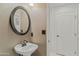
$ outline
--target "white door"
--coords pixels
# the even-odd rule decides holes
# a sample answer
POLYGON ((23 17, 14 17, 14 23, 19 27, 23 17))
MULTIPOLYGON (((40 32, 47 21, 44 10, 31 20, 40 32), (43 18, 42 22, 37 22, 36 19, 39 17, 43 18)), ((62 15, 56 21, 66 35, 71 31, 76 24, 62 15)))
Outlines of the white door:
POLYGON ((77 18, 76 20, 77 13, 77 9, 72 7, 62 7, 60 8, 56 8, 55 11, 55 33, 56 47, 56 54, 63 55, 77 55, 77 18))

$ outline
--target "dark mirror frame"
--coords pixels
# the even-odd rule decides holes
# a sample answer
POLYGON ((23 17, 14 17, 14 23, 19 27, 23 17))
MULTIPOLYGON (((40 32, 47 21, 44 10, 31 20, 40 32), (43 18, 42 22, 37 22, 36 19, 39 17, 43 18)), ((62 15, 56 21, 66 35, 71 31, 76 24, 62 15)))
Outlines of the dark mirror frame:
POLYGON ((27 11, 24 7, 20 6, 16 6, 18 7, 15 7, 12 11, 10 15, 10 22, 9 20, 10 24, 10 25, 12 29, 16 34, 23 35, 27 34, 30 29, 31 23, 30 17, 27 11), (28 17, 28 19, 29 23, 28 28, 25 33, 24 33, 17 31, 17 30, 14 25, 14 16, 16 12, 19 8, 20 9, 24 10, 26 14, 28 17))

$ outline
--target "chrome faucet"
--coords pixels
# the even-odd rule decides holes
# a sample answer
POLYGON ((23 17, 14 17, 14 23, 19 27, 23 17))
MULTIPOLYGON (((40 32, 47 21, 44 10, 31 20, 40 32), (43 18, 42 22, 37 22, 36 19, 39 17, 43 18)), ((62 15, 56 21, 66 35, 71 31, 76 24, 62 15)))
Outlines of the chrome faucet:
POLYGON ((27 45, 28 41, 26 40, 24 40, 21 42, 22 46, 22 47, 27 45))

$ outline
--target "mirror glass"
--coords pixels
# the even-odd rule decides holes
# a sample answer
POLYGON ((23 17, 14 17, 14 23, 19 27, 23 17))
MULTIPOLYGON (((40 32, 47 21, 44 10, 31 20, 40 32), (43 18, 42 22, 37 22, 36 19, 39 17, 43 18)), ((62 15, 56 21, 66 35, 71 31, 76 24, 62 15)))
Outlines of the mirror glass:
POLYGON ((21 6, 16 8, 12 11, 10 19, 10 22, 11 26, 14 32, 18 33, 16 34, 21 34, 22 35, 27 33, 30 27, 30 19, 29 15, 26 10, 22 7, 21 6))

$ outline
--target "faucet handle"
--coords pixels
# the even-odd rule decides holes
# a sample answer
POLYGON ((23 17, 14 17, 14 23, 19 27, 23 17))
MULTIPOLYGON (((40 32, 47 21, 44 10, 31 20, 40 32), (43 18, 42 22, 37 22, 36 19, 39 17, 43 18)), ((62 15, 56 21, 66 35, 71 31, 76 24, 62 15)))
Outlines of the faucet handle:
POLYGON ((24 43, 28 43, 28 41, 26 40, 23 41, 24 43))

